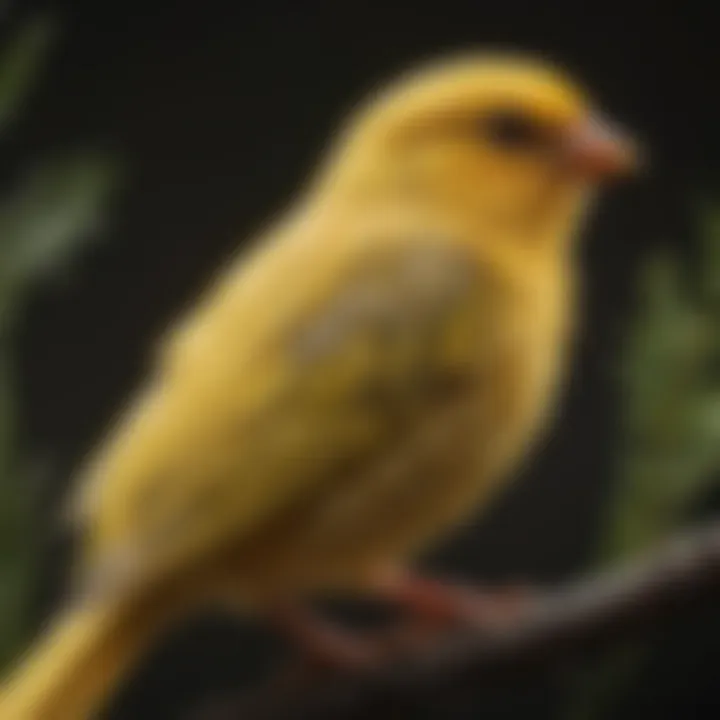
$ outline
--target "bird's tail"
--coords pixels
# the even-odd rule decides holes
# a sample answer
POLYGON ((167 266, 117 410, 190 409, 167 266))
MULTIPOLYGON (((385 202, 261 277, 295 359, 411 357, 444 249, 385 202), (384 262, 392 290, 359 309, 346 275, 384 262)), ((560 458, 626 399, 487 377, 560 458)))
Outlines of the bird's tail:
POLYGON ((173 619, 191 609, 192 593, 182 592, 188 588, 167 585, 128 602, 70 607, 57 617, 0 689, 0 719, 5 720, 87 720, 95 715, 142 654, 173 619))

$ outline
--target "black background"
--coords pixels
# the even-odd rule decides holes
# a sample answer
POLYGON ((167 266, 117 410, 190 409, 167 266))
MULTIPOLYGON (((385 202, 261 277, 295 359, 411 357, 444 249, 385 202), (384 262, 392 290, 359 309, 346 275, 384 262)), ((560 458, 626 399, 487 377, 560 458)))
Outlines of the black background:
MULTIPOLYGON (((441 567, 475 579, 553 581, 573 576, 591 557, 602 503, 610 489, 618 394, 615 368, 625 320, 632 310, 632 285, 640 258, 661 241, 683 244, 691 228, 693 202, 716 187, 720 146, 715 92, 719 55, 711 14, 691 4, 660 6, 584 4, 498 2, 356 3, 130 3, 111 0, 89 3, 63 1, 52 3, 18 3, 5 12, 4 30, 36 7, 56 9, 65 26, 62 41, 4 157, 3 181, 46 154, 88 144, 116 152, 127 162, 127 182, 102 237, 66 282, 42 289, 31 305, 22 328, 21 363, 26 428, 36 451, 50 459, 53 471, 47 499, 51 505, 63 491, 68 476, 143 371, 154 336, 189 303, 223 259, 271 213, 280 209, 304 178, 338 120, 377 83, 417 61, 451 49, 498 44, 538 51, 568 66, 596 92, 608 112, 638 133, 652 153, 647 176, 607 197, 592 227, 585 254, 585 328, 578 344, 576 366, 556 429, 525 475, 479 526, 455 539, 435 561, 441 567)), ((269 646, 259 629, 236 630, 233 623, 209 619, 182 633, 150 660, 123 696, 117 718, 172 718, 191 703, 251 680, 268 659, 269 646)), ((720 704, 713 687, 719 649, 691 647, 681 670, 647 678, 640 706, 656 717, 710 717, 720 704)), ((549 717, 558 695, 554 682, 533 682, 490 711, 489 717, 549 717)), ((56 554, 49 551, 46 606, 55 593, 56 554)))

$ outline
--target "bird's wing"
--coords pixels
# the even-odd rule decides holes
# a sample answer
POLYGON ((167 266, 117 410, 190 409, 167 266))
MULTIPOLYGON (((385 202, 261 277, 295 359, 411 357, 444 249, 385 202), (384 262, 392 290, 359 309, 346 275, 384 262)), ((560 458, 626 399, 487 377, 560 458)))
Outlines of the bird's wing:
MULTIPOLYGON (((253 307, 210 307, 206 317, 193 332, 207 334, 195 344, 191 359, 176 358, 146 394, 94 465, 93 502, 85 508, 89 531, 91 576, 115 584, 120 576, 138 574, 138 563, 153 573, 160 567, 188 564, 191 558, 231 542, 240 542, 324 483, 329 483, 351 465, 374 462, 422 414, 436 410, 446 394, 459 392, 473 379, 475 353, 483 338, 479 336, 479 268, 461 248, 444 242, 409 238, 407 242, 369 245, 363 256, 339 269, 326 290, 307 302, 297 296, 281 321, 263 323, 275 327, 261 342, 251 323, 253 307), (234 338, 221 338, 219 316, 246 318, 249 337, 257 338, 254 346, 233 344, 234 338)), ((257 283, 258 293, 246 295, 259 312, 272 284, 257 283)), ((243 325, 238 323, 233 331, 242 337, 243 325)), ((299 276, 286 290, 301 284, 299 276)), ((311 266, 296 271, 312 273, 311 266)))

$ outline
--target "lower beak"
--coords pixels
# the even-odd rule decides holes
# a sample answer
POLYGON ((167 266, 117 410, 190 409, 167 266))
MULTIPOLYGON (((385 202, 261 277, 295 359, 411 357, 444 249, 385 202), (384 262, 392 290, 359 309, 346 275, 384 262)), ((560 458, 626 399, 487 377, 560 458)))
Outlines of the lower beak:
POLYGON ((599 181, 633 174, 638 170, 640 163, 638 150, 635 144, 627 135, 598 116, 591 116, 571 127, 566 137, 565 156, 569 167, 575 172, 589 180, 599 181))

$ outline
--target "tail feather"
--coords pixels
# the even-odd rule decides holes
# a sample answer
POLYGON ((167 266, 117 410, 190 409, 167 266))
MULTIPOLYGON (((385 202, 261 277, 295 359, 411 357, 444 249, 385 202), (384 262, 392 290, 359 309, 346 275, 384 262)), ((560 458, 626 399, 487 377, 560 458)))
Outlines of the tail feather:
POLYGON ((130 602, 71 607, 61 613, 0 689, 0 717, 4 720, 89 720, 102 708, 121 680, 170 622, 191 609, 193 595, 176 586, 165 586, 162 590, 144 594, 130 602))

